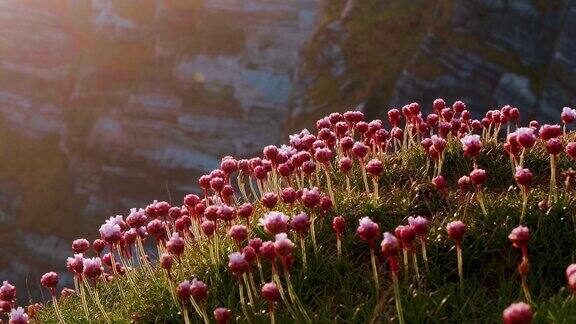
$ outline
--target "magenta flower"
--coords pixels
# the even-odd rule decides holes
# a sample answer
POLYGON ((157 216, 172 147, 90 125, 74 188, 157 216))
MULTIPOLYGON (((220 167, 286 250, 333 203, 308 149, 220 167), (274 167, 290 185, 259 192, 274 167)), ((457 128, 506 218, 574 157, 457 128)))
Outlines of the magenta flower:
POLYGON ((301 199, 305 207, 309 208, 313 208, 317 206, 320 202, 320 198, 321 200, 319 189, 316 187, 314 187, 310 189, 305 188, 302 190, 302 194, 301 199))
POLYGON ((190 282, 187 280, 185 280, 179 284, 176 290, 176 294, 178 298, 181 302, 185 303, 189 300, 192 293, 191 288, 190 282))
POLYGON ((166 246, 167 251, 171 254, 178 256, 182 254, 184 251, 185 246, 185 242, 176 231, 175 233, 173 233, 171 238, 167 241, 166 246))
POLYGON ((74 254, 74 257, 68 257, 67 260, 67 264, 66 262, 67 269, 73 272, 78 275, 81 275, 83 270, 83 254, 79 253, 81 254, 74 254))
POLYGON ((291 254, 294 247, 294 243, 289 239, 286 233, 278 233, 280 234, 276 234, 275 238, 274 247, 275 252, 281 257, 285 257, 291 254))
POLYGON ((85 253, 90 248, 90 244, 88 240, 81 238, 82 239, 77 239, 72 242, 72 249, 74 253, 85 253))
POLYGON ((532 128, 528 127, 521 127, 516 130, 516 140, 520 146, 522 146, 525 150, 533 147, 536 141, 536 136, 534 135, 534 131, 532 128))
POLYGON ((134 228, 138 228, 144 226, 146 223, 147 219, 145 210, 141 208, 137 210, 136 208, 132 208, 129 214, 126 218, 126 222, 130 227, 134 228))
POLYGON ((195 278, 192 281, 190 286, 191 292, 192 297, 197 301, 203 301, 207 298, 208 294, 208 286, 203 282, 195 278))
POLYGON ((266 213, 264 217, 259 220, 259 225, 263 226, 266 231, 269 235, 273 235, 284 232, 288 229, 288 225, 289 217, 284 214, 280 212, 274 211, 270 211, 272 212, 266 213))
POLYGON ((232 314, 231 310, 227 309, 228 308, 219 307, 214 310, 213 314, 217 324, 227 324, 232 314))
POLYGON ((0 300, 2 301, 6 301, 10 302, 14 300, 16 295, 16 287, 8 282, 9 281, 3 281, 2 287, 1 285, 0 288, 0 300))
POLYGON ((40 280, 41 285, 47 288, 49 288, 53 290, 58 285, 59 277, 57 273, 53 272, 49 272, 42 275, 42 276, 40 280))
POLYGON ((230 228, 230 229, 228 233, 229 235, 234 241, 239 248, 240 246, 244 240, 248 237, 248 230, 246 226, 242 225, 235 225, 230 228))
POLYGON ((229 255, 229 261, 228 265, 230 269, 235 275, 239 276, 243 273, 247 271, 249 267, 249 265, 245 259, 245 258, 244 254, 237 252, 235 252, 229 255))
POLYGON ((22 307, 19 307, 15 309, 12 309, 9 315, 9 324, 28 324, 29 322, 29 316, 27 315, 22 307))
POLYGON ((300 213, 300 214, 293 216, 290 223, 290 227, 297 233, 300 235, 304 235, 309 231, 310 227, 310 220, 307 214, 303 212, 300 213))
POLYGON ((378 224, 374 222, 368 217, 364 217, 359 220, 359 226, 357 229, 357 233, 360 238, 365 241, 369 242, 371 248, 373 248, 374 241, 376 240, 380 233, 380 229, 378 224))
POLYGON ((512 242, 513 247, 520 249, 524 251, 526 249, 530 236, 529 230, 527 227, 520 225, 512 230, 508 237, 512 242))
POLYGON ((449 236, 451 239, 458 243, 462 242, 463 239, 466 231, 466 225, 462 222, 458 220, 459 221, 454 221, 449 223, 446 228, 449 236))
POLYGON ((91 279, 95 279, 102 275, 103 271, 102 262, 100 258, 96 257, 97 258, 85 258, 83 261, 83 273, 87 278, 91 279))
POLYGON ((118 224, 108 221, 102 225, 99 230, 100 234, 102 240, 109 244, 114 244, 118 242, 122 237, 121 227, 118 224))
POLYGON ((475 134, 473 135, 467 135, 460 139, 464 153, 466 156, 474 158, 478 156, 479 155, 482 148, 482 144, 480 140, 480 136, 475 134))
POLYGON ((530 305, 522 302, 512 304, 504 310, 503 315, 503 320, 504 324, 528 324, 532 323, 533 319, 533 314, 530 305))
POLYGON ((201 227, 203 234, 207 236, 208 238, 212 237, 215 231, 216 227, 215 223, 213 221, 209 220, 204 220, 201 225, 201 227))
POLYGON ((168 271, 171 269, 174 261, 174 259, 172 255, 168 253, 163 253, 160 258, 160 264, 162 268, 168 271))
POLYGON ((271 210, 272 209, 275 207, 278 201, 278 195, 272 192, 268 192, 263 194, 261 200, 263 205, 267 208, 271 210))
POLYGON ((519 166, 516 169, 515 178, 518 183, 523 186, 528 186, 532 183, 533 177, 533 175, 531 171, 527 168, 523 168, 519 166))

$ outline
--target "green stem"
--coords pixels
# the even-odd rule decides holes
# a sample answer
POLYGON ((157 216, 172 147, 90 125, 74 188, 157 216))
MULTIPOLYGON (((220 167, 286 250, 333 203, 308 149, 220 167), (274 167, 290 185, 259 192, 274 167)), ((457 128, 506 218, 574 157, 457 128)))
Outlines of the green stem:
POLYGON ((398 315, 399 322, 400 324, 404 324, 405 323, 402 309, 400 292, 399 283, 397 275, 395 271, 392 271, 392 276, 393 284, 395 299, 396 308, 398 315))

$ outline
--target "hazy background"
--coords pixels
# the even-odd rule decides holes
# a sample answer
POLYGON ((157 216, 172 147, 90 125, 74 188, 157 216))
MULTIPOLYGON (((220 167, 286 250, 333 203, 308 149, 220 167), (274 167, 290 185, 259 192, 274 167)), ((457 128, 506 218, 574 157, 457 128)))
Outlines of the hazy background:
POLYGON ((517 105, 526 115, 554 121, 563 106, 576 106, 576 1, 548 0, 347 0, 0 0, 0 257, 0 276, 18 284, 21 292, 26 291, 26 278, 32 294, 37 294, 39 273, 54 269, 63 270, 71 239, 79 237, 96 238, 98 225, 108 216, 127 213, 130 207, 143 207, 155 198, 180 203, 184 193, 195 191, 198 175, 217 166, 222 155, 246 156, 258 152, 265 145, 282 141, 290 131, 311 126, 318 117, 360 105, 369 117, 378 117, 387 108, 418 100, 426 110, 435 97, 465 101, 476 118, 486 110, 508 104, 517 105))

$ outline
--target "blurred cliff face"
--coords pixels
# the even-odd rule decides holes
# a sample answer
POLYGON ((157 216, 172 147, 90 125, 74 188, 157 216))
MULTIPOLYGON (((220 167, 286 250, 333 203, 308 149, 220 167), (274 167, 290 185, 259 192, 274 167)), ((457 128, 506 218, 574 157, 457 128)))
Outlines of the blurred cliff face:
POLYGON ((309 122, 335 109, 344 110, 362 103, 369 115, 376 117, 387 107, 400 107, 412 101, 419 102, 423 108, 429 111, 434 98, 443 97, 448 103, 462 99, 475 116, 479 117, 487 110, 508 104, 517 106, 542 120, 557 122, 562 106, 576 106, 576 1, 570 0, 368 0, 326 1, 320 24, 311 41, 305 49, 301 79, 307 84, 303 87, 309 102, 296 112, 291 124, 296 125, 309 122))
POLYGON ((96 238, 97 224, 110 215, 127 213, 130 207, 143 207, 153 199, 180 201, 184 193, 194 191, 198 175, 217 166, 222 155, 246 155, 278 141, 290 108, 296 83, 294 72, 299 63, 299 49, 313 31, 317 4, 315 0, 280 1, 237 0, 0 0, 0 194, 0 243, 5 253, 0 254, 0 276, 24 285, 24 278, 30 277, 29 288, 36 293, 38 273, 54 268, 64 269, 66 256, 70 255, 69 239, 79 237, 96 238))

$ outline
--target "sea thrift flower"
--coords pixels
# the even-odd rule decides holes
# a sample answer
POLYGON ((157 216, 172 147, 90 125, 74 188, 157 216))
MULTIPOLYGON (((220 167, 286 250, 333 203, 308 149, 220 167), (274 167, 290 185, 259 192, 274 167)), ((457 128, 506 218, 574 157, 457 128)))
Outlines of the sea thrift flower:
POLYGON ((385 232, 383 235, 383 239, 380 245, 382 254, 386 259, 390 267, 391 271, 391 275, 393 282, 394 291, 396 307, 400 323, 404 323, 403 311, 401 304, 400 290, 398 280, 398 269, 397 262, 396 258, 400 250, 400 244, 397 238, 389 232, 385 232))
POLYGON ((102 240, 109 244, 114 244, 121 240, 122 235, 120 226, 111 222, 106 222, 101 226, 99 230, 101 237, 102 240))
POLYGON ((264 284, 261 290, 261 294, 264 299, 268 302, 268 307, 269 305, 268 312, 270 317, 271 323, 275 323, 274 314, 274 303, 280 300, 280 293, 278 288, 276 284, 272 282, 268 283, 264 284))
POLYGON ((14 300, 16 295, 16 287, 8 282, 9 281, 3 281, 2 287, 1 285, 0 288, 0 300, 2 301, 6 301, 10 302, 14 300))
POLYGON ((232 314, 230 310, 226 308, 220 307, 214 310, 213 314, 217 324, 227 324, 232 314))
POLYGON ((103 269, 101 259, 97 257, 98 258, 87 258, 83 260, 83 273, 87 278, 91 279, 95 279, 101 276, 103 272, 103 269))
POLYGON ((72 249, 74 253, 85 253, 90 248, 90 244, 88 240, 81 238, 83 239, 78 239, 73 241, 72 244, 72 249))
POLYGON ((318 187, 314 187, 310 189, 305 188, 302 190, 302 194, 301 199, 305 207, 309 208, 313 208, 317 207, 320 202, 321 197, 320 194, 318 187))
POLYGON ((41 285, 47 288, 49 288, 52 296, 52 300, 54 307, 56 315, 61 323, 65 323, 63 319, 62 314, 58 305, 58 300, 56 297, 56 293, 55 289, 58 284, 59 278, 58 274, 54 272, 50 272, 43 274, 40 280, 41 285))
POLYGON ((250 224, 250 218, 252 215, 254 211, 254 207, 249 203, 244 203, 237 208, 237 215, 245 219, 247 224, 250 224))
POLYGON ((446 187, 447 185, 445 180, 443 176, 439 175, 440 176, 437 176, 432 179, 432 183, 437 190, 443 193, 446 193, 446 187))
POLYGON ((476 196, 481 208, 484 215, 487 215, 487 212, 484 203, 482 188, 482 187, 486 180, 486 171, 482 169, 477 168, 472 171, 469 176, 472 183, 475 185, 476 189, 476 196))
POLYGON ((378 199, 378 179, 381 174, 382 174, 383 170, 383 165, 381 161, 377 159, 372 159, 367 163, 366 168, 367 173, 371 175, 374 189, 374 201, 376 202, 378 199))
POLYGON ((171 238, 170 238, 166 244, 166 248, 169 253, 175 255, 179 257, 184 251, 185 246, 185 242, 180 236, 178 233, 173 233, 171 238))
POLYGON ((463 267, 462 252, 462 248, 461 244, 465 234, 466 230, 466 226, 463 222, 459 221, 452 221, 447 226, 447 231, 449 236, 455 243, 457 251, 458 267, 458 271, 460 279, 460 285, 463 286, 463 267))
POLYGON ((264 215, 264 217, 259 220, 259 225, 263 226, 267 233, 272 236, 286 231, 288 226, 289 217, 284 214, 276 211, 272 211, 264 215))
POLYGON ((214 222, 209 220, 204 220, 201 225, 202 232, 209 238, 211 238, 215 232, 216 226, 214 222))
POLYGON ((242 225, 235 225, 230 228, 230 229, 228 233, 231 238, 233 239, 239 249, 242 243, 248 236, 248 230, 246 226, 242 225))
POLYGON ((346 224, 346 219, 342 216, 336 216, 335 218, 334 216, 332 223, 332 227, 335 233, 337 242, 337 249, 338 257, 342 256, 341 255, 341 237, 345 228, 346 224))
POLYGON ((426 245, 426 236, 428 232, 428 220, 422 216, 418 216, 414 217, 411 216, 407 219, 410 225, 414 230, 417 236, 419 237, 421 244, 422 253, 425 264, 426 272, 429 269, 427 256, 426 245))
POLYGON ((368 242, 370 250, 371 256, 371 261, 374 279, 376 291, 378 295, 379 288, 379 284, 378 273, 376 264, 376 260, 374 250, 374 243, 377 238, 380 234, 380 229, 378 224, 374 222, 368 217, 364 217, 359 220, 359 225, 357 229, 357 233, 359 237, 363 240, 368 242))
POLYGON ((522 302, 517 302, 519 303, 514 303, 504 310, 503 315, 503 320, 504 324, 528 324, 532 323, 533 319, 533 314, 530 305, 522 302))
POLYGON ((195 301, 203 301, 207 298, 208 292, 208 286, 203 282, 195 278, 192 281, 190 286, 191 290, 191 294, 195 301))
POLYGON ((292 205, 296 200, 297 198, 297 192, 291 187, 287 187, 283 189, 281 193, 281 199, 283 203, 292 205))
POLYGON ((465 192, 470 187, 471 181, 469 176, 462 176, 458 181, 458 187, 461 192, 465 192))
POLYGON ((104 249, 106 244, 103 240, 99 239, 95 239, 97 240, 94 240, 92 245, 95 252, 96 252, 97 256, 101 256, 100 255, 104 249))
POLYGON ((170 271, 172 267, 174 260, 172 255, 168 253, 163 253, 160 258, 160 264, 162 268, 168 271, 168 272, 170 276, 170 271))
POLYGON ((288 238, 286 233, 280 233, 275 236, 274 249, 279 256, 281 257, 285 257, 292 253, 294 246, 293 242, 289 239, 288 238))
POLYGON ((229 261, 228 265, 230 269, 236 276, 240 276, 243 273, 248 270, 249 266, 250 265, 246 262, 244 254, 237 252, 235 252, 229 255, 229 261))
POLYGON ((412 248, 412 241, 416 238, 416 233, 413 227, 409 225, 399 225, 395 230, 395 236, 399 239, 402 244, 405 271, 408 273, 409 261, 409 254, 411 254, 414 260, 415 272, 418 281, 419 279, 419 275, 418 271, 417 262, 415 258, 415 254, 412 248))
POLYGON ((307 214, 303 212, 300 213, 300 214, 293 216, 290 222, 290 227, 297 233, 302 236, 303 236, 309 231, 310 227, 310 220, 307 214))
POLYGON ((268 192, 268 193, 263 194, 261 200, 263 205, 267 208, 271 210, 275 207, 278 201, 278 195, 272 192, 268 192))
POLYGON ((29 316, 27 315, 22 307, 19 307, 15 309, 12 309, 9 315, 9 324, 28 324, 29 322, 29 316))
POLYGON ((126 218, 126 223, 132 228, 138 228, 144 226, 146 223, 147 219, 145 210, 141 208, 137 210, 136 208, 132 208, 129 214, 126 218))
POLYGON ((480 136, 475 134, 473 135, 467 135, 460 139, 464 153, 465 155, 469 157, 476 158, 480 153, 482 148, 482 144, 480 140, 480 136))
POLYGON ((527 282, 527 276, 529 269, 529 262, 527 250, 527 244, 529 240, 530 234, 528 228, 521 225, 512 230, 512 231, 508 237, 512 242, 513 247, 522 250, 522 260, 518 267, 518 271, 521 277, 521 285, 525 296, 527 301, 531 304, 531 298, 527 282))
POLYGON ((189 300, 192 293, 191 288, 190 282, 187 280, 185 280, 179 284, 176 290, 176 294, 182 303, 186 303, 189 300))
POLYGON ((576 159, 576 142, 571 142, 567 144, 565 149, 566 153, 571 157, 569 158, 576 159))

